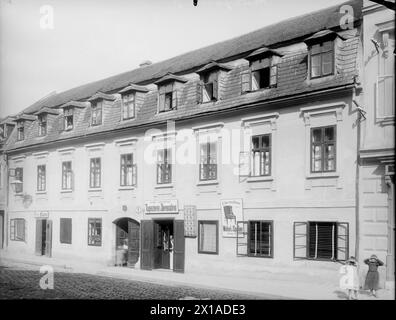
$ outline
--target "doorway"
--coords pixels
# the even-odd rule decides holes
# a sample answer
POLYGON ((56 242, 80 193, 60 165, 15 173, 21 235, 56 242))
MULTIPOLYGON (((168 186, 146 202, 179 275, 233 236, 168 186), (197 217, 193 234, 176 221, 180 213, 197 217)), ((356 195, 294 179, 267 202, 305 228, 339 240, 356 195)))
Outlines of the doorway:
POLYGON ((173 220, 155 220, 154 223, 154 244, 155 242, 154 251, 154 268, 169 269, 173 269, 173 245, 174 243, 173 220))
POLYGON ((0 249, 2 249, 4 245, 3 242, 4 244, 4 211, 0 211, 0 249))
POLYGON ((43 219, 37 219, 36 222, 36 244, 35 251, 36 255, 42 256, 44 255, 50 257, 52 256, 52 222, 51 220, 43 219))
POLYGON ((119 266, 123 266, 134 267, 139 260, 140 242, 140 224, 136 221, 128 217, 124 217, 116 220, 113 222, 116 226, 116 252, 115 265, 119 266))

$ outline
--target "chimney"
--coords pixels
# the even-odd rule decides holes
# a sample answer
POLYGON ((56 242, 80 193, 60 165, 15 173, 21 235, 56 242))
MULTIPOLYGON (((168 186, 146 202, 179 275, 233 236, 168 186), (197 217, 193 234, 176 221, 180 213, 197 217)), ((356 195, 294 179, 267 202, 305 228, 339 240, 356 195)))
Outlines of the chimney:
POLYGON ((139 67, 143 67, 151 65, 153 63, 149 60, 147 60, 143 61, 143 62, 139 64, 139 67))

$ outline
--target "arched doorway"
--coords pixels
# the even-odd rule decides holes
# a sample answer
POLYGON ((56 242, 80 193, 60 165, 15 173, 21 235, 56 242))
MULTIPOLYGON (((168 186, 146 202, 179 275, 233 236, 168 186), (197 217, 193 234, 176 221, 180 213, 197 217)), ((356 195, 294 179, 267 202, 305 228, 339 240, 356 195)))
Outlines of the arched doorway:
POLYGON ((134 267, 139 260, 140 242, 140 225, 137 221, 127 217, 123 217, 113 221, 116 227, 116 238, 115 236, 116 255, 115 264, 121 266, 134 267))

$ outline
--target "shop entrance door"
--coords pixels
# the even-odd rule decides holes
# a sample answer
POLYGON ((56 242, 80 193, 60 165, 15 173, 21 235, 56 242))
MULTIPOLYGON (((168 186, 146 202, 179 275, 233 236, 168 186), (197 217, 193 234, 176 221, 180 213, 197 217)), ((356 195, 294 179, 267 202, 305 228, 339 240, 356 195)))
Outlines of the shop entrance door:
POLYGON ((41 255, 39 256, 45 255, 49 257, 53 256, 52 255, 52 222, 51 220, 43 219, 37 219, 36 222, 36 244, 35 251, 36 255, 41 255))
POLYGON ((173 220, 158 220, 154 222, 154 268, 171 269, 171 263, 173 267, 173 261, 171 261, 171 255, 173 259, 173 236, 174 238, 173 229, 173 220))
POLYGON ((4 237, 4 211, 0 211, 0 249, 4 248, 3 247, 4 237))

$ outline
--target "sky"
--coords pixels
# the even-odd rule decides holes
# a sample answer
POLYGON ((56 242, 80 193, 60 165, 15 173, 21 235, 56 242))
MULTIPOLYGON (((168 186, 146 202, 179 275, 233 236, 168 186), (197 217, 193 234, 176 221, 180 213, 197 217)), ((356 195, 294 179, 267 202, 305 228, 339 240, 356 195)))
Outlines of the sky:
POLYGON ((285 19, 341 3, 346 0, 198 0, 198 5, 193 7, 193 0, 0 0, 0 118, 20 112, 38 100, 54 91, 59 92, 84 84, 137 68, 141 62, 147 60, 158 62, 189 51, 244 34, 285 19))

